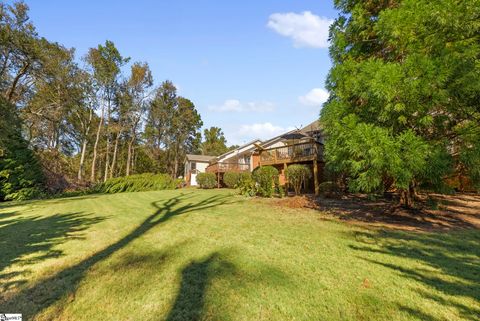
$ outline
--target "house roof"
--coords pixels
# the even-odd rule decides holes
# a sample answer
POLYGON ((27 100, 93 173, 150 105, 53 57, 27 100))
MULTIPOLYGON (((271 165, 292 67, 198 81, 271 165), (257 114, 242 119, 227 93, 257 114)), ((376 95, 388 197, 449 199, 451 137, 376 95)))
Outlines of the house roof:
POLYGON ((322 130, 322 127, 319 121, 320 120, 317 120, 307 125, 300 129, 301 132, 303 133, 307 133, 315 131, 322 130))
POLYGON ((215 157, 214 162, 219 160, 222 159, 228 158, 229 156, 233 156, 238 154, 241 150, 241 152, 245 152, 250 150, 254 150, 256 148, 255 145, 257 143, 261 143, 261 140, 257 139, 242 145, 219 156, 215 157), (246 147, 250 147, 249 146, 251 145, 250 149, 246 147))
POLYGON ((299 129, 294 129, 276 136, 261 143, 261 147, 266 147, 280 140, 300 139, 305 138, 312 137, 308 134, 310 133, 319 130, 321 130, 321 126, 318 120, 315 120, 315 121, 299 129))
POLYGON ((190 161, 204 162, 208 162, 214 158, 215 158, 215 156, 203 155, 199 155, 187 154, 186 157, 187 160, 190 161))

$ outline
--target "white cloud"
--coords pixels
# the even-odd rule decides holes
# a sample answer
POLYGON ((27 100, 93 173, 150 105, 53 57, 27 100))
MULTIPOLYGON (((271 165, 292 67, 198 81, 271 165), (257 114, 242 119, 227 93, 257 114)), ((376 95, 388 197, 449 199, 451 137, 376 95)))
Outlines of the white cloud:
POLYGON ((303 47, 326 48, 328 47, 329 28, 334 20, 318 16, 309 11, 304 11, 303 13, 299 14, 291 12, 287 13, 275 13, 270 16, 267 26, 281 35, 292 38, 294 42, 294 47, 303 47))
POLYGON ((314 88, 306 94, 304 96, 300 96, 299 99, 300 103, 304 105, 311 106, 320 106, 328 100, 329 96, 329 92, 322 88, 314 88))
POLYGON ((255 112, 268 112, 273 111, 275 106, 272 102, 264 101, 243 103, 236 99, 229 99, 224 101, 222 105, 212 105, 207 108, 212 111, 225 112, 244 112, 248 111, 255 112))
POLYGON ((289 127, 285 128, 280 126, 276 126, 269 122, 259 123, 241 125, 238 131, 238 135, 242 138, 247 138, 244 140, 248 140, 256 138, 262 139, 268 139, 283 133, 294 129, 294 127, 289 127))

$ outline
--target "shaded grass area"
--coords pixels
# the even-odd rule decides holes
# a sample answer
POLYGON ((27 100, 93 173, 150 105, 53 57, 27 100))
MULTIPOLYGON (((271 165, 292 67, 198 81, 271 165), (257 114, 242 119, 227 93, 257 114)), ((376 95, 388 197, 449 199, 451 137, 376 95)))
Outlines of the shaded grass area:
POLYGON ((476 230, 423 233, 386 230, 372 230, 331 221, 317 210, 280 209, 267 201, 250 200, 232 194, 227 190, 175 190, 166 191, 87 196, 72 198, 30 202, 0 207, 0 252, 3 256, 0 266, 0 311, 23 313, 27 320, 310 320, 470 320, 480 318, 480 233, 476 230))

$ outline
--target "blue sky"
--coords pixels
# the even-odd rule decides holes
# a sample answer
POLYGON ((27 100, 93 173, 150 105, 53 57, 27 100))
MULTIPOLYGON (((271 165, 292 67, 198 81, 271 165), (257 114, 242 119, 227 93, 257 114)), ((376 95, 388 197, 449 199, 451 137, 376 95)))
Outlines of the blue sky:
POLYGON ((192 100, 201 114, 205 127, 220 126, 224 131, 229 144, 239 144, 255 138, 268 138, 285 130, 307 124, 318 118, 321 102, 326 99, 327 93, 323 90, 326 76, 331 65, 326 40, 328 26, 337 14, 331 1, 288 0, 236 1, 205 0, 177 1, 83 1, 34 0, 26 1, 30 8, 30 15, 40 35, 69 47, 75 47, 79 57, 84 55, 88 49, 108 39, 113 41, 124 56, 131 57, 132 61, 147 61, 152 69, 156 84, 166 79, 172 80, 179 90, 179 94, 192 100))

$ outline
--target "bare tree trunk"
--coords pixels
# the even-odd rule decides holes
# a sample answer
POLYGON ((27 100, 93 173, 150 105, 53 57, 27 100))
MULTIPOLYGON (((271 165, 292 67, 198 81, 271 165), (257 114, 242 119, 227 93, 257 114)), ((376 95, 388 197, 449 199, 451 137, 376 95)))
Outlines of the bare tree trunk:
POLYGON ((30 68, 30 63, 26 63, 20 70, 13 80, 12 84, 8 90, 7 91, 7 101, 11 103, 13 99, 14 94, 16 89, 16 87, 21 78, 22 77, 27 73, 29 66, 30 68))
POLYGON ((98 146, 99 141, 102 127, 103 127, 104 115, 104 107, 102 107, 101 115, 100 120, 97 131, 95 143, 94 142, 93 155, 91 171, 91 176, 90 180, 93 182, 95 181, 97 152, 98 146))
POLYGON ((133 173, 135 172, 135 168, 137 157, 137 155, 135 151, 135 145, 132 145, 132 157, 131 172, 133 173))
POLYGON ((112 163, 110 167, 110 178, 112 178, 115 170, 117 158, 118 147, 119 139, 122 133, 122 130, 120 130, 116 137, 115 142, 113 154, 112 163))
POLYGON ((410 188, 403 190, 401 190, 400 199, 400 204, 405 207, 410 208, 412 208, 414 205, 414 200, 416 196, 416 192, 413 183, 408 187, 410 188))
MULTIPOLYGON (((109 171, 110 155, 109 156, 110 141, 109 137, 107 137, 106 146, 105 167, 104 168, 104 176, 103 180, 104 182, 107 180, 109 171)), ((108 133, 107 134, 108 136, 108 133)))
POLYGON ((81 153, 80 162, 78 173, 77 177, 80 182, 83 180, 84 170, 84 165, 86 150, 87 144, 87 140, 85 137, 83 140, 81 153))
POLYGON ((130 169, 132 161, 132 149, 135 138, 135 136, 133 135, 128 144, 127 153, 126 170, 126 176, 129 176, 130 174, 130 169))
POLYGON ((110 138, 109 127, 111 114, 110 95, 108 95, 107 114, 106 133, 106 149, 105 164, 104 177, 103 181, 105 182, 107 180, 108 176, 110 160, 109 150, 110 148, 110 138))
POLYGON ((177 178, 178 168, 178 153, 177 151, 174 157, 174 167, 173 178, 175 179, 177 178))
POLYGON ((86 152, 88 136, 90 129, 91 122, 93 118, 93 111, 94 110, 90 109, 89 114, 88 124, 85 127, 83 140, 79 167, 77 179, 78 178, 79 181, 83 181, 83 178, 85 170, 84 165, 86 152))

